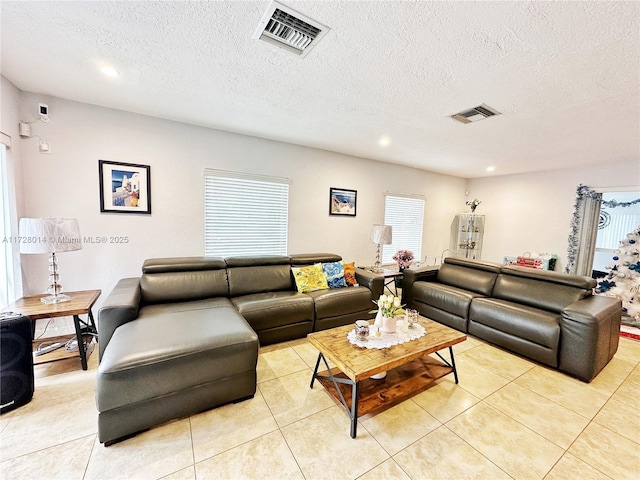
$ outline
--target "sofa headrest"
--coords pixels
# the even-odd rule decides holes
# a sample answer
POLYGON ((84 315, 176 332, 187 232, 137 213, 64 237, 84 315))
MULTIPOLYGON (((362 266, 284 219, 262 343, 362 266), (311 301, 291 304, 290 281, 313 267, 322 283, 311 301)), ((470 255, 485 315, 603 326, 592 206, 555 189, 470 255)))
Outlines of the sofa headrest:
POLYGON ((158 258, 145 260, 142 268, 143 272, 140 282, 142 301, 145 304, 186 301, 228 295, 228 289, 226 265, 223 259, 218 257, 177 257, 173 258, 158 258))
POLYGON ((268 255, 266 256, 241 256, 227 257, 223 260, 226 262, 226 266, 231 267, 267 266, 272 265, 289 265, 290 261, 288 256, 272 255, 268 255))
POLYGON ((154 258, 145 260, 142 267, 143 274, 158 273, 196 271, 214 270, 223 269, 227 266, 225 262, 221 257, 175 257, 171 258, 154 258))
POLYGON ((481 265, 477 262, 470 263, 469 261, 462 262, 450 261, 445 261, 439 268, 437 274, 437 279, 440 283, 470 291, 486 296, 490 296, 496 280, 498 273, 492 269, 481 265))
POLYGON ((482 270, 494 273, 500 273, 502 265, 495 263, 486 261, 466 259, 462 258, 452 257, 448 257, 444 259, 444 263, 482 270))
POLYGON ((290 255, 290 261, 291 265, 295 266, 304 265, 311 265, 317 263, 337 262, 342 260, 342 257, 338 255, 329 253, 310 253, 306 254, 294 254, 290 255))
POLYGON ((590 277, 551 271, 534 269, 532 268, 512 266, 503 266, 500 273, 538 280, 551 282, 587 290, 591 290, 597 285, 597 281, 590 277))

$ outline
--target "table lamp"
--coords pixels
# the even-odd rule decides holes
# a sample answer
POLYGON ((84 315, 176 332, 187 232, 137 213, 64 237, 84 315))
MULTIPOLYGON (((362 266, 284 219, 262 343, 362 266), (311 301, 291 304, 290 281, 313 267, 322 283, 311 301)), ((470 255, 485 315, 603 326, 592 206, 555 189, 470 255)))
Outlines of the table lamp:
POLYGON ((49 279, 50 284, 47 290, 48 296, 40 298, 42 302, 46 304, 60 303, 69 301, 70 297, 61 293, 62 287, 58 282, 59 278, 56 253, 80 250, 82 246, 78 223, 76 219, 58 218, 21 218, 19 223, 20 253, 25 254, 38 254, 49 253, 49 279))
POLYGON ((381 245, 387 245, 392 243, 392 226, 384 225, 373 225, 371 231, 370 239, 371 243, 377 244, 377 249, 376 260, 374 268, 375 272, 382 272, 381 263, 381 245))

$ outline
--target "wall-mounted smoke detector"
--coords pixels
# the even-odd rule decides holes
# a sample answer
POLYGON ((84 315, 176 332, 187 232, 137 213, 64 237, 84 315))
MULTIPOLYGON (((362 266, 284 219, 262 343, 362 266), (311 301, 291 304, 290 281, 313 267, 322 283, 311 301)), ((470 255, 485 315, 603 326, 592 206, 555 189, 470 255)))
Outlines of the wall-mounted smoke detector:
POLYGON ((321 24, 278 2, 272 1, 264 15, 253 37, 277 46, 302 57, 306 56, 309 52, 330 29, 326 26, 321 24))
POLYGON ((493 116, 500 115, 500 112, 482 103, 481 105, 465 111, 456 114, 451 116, 454 119, 466 124, 478 121, 493 116))

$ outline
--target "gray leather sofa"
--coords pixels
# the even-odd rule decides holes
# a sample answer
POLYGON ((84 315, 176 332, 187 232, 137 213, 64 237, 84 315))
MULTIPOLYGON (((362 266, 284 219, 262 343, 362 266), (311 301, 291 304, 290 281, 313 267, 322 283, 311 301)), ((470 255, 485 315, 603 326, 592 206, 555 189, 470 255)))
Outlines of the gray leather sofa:
POLYGON ((403 281, 403 301, 409 307, 417 309, 424 316, 497 345, 548 366, 553 367, 589 383, 606 365, 617 351, 622 306, 620 300, 591 294, 597 282, 587 277, 450 257, 445 259, 441 266, 405 270, 403 281))
POLYGON ((259 346, 302 337, 311 332, 353 322, 359 318, 369 318, 373 300, 382 294, 383 278, 362 270, 356 270, 357 286, 298 293, 291 272, 291 267, 342 260, 340 256, 329 254, 305 254, 288 256, 206 258, 196 257, 152 259, 144 261, 141 277, 121 279, 98 312, 99 360, 96 388, 99 441, 108 445, 148 428, 218 406, 252 397, 256 390, 256 368, 259 346))

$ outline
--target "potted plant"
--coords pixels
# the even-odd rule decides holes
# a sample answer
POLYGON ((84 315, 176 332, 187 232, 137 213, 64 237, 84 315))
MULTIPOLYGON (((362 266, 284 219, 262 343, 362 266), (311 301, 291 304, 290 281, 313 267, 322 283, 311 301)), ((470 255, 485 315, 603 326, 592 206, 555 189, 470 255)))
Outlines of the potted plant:
POLYGON ((405 269, 410 267, 411 263, 414 258, 413 252, 409 250, 400 250, 392 257, 398 264, 399 270, 402 271, 405 269))
POLYGON ((480 200, 476 199, 472 200, 466 201, 466 205, 470 206, 472 214, 473 213, 474 213, 477 207, 481 202, 480 200))

